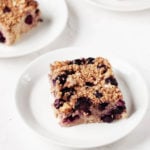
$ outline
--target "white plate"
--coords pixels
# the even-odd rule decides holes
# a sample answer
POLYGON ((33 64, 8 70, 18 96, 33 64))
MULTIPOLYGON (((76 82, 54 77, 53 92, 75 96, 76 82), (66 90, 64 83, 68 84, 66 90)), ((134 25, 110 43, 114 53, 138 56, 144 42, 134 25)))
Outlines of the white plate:
POLYGON ((148 0, 85 0, 95 5, 108 9, 120 11, 137 11, 146 9, 150 8, 150 1, 148 0))
POLYGON ((44 21, 45 22, 43 22, 31 31, 21 37, 21 40, 17 41, 15 45, 10 46, 6 46, 2 44, 0 44, 0 57, 3 58, 16 57, 26 55, 40 50, 44 48, 50 44, 61 34, 65 27, 68 19, 68 10, 66 5, 65 0, 36 0, 38 1, 40 5, 39 4, 42 13, 42 17, 44 21))
POLYGON ((17 108, 23 119, 33 130, 54 143, 69 147, 76 148, 91 148, 105 145, 116 141, 125 136, 133 130, 139 123, 143 117, 146 111, 148 104, 148 94, 147 89, 143 80, 138 72, 131 66, 129 64, 111 56, 106 56, 110 61, 113 66, 116 76, 119 82, 120 87, 123 92, 124 98, 127 104, 129 118, 121 120, 110 124, 100 123, 81 125, 73 127, 67 128, 60 127, 57 122, 51 109, 51 104, 53 99, 49 91, 50 87, 48 79, 49 67, 50 63, 56 60, 63 60, 76 58, 94 56, 92 57, 100 56, 100 53, 97 51, 88 51, 86 52, 79 48, 67 48, 55 51, 54 51, 42 56, 29 65, 25 70, 21 76, 18 82, 15 96, 16 100, 17 108))

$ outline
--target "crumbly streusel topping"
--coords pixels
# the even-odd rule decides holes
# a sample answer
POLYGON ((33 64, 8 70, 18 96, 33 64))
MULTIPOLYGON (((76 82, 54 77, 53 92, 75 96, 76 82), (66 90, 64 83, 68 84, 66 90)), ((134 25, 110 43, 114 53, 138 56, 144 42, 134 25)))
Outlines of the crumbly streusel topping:
POLYGON ((28 10, 36 9, 38 7, 38 3, 34 0, 0 0, 0 23, 3 24, 9 31, 12 27, 12 26, 16 25, 20 20, 24 14, 24 13, 28 12, 28 10))
POLYGON ((108 102, 114 103, 124 98, 118 86, 117 80, 115 78, 113 73, 112 68, 108 60, 101 57, 97 58, 78 59, 71 61, 57 61, 52 64, 51 64, 50 68, 51 70, 50 77, 52 85, 52 91, 56 99, 62 99, 65 101, 62 107, 58 110, 64 113, 71 111, 74 108, 78 98, 82 97, 86 97, 94 104, 92 105, 96 105, 100 103, 108 102))

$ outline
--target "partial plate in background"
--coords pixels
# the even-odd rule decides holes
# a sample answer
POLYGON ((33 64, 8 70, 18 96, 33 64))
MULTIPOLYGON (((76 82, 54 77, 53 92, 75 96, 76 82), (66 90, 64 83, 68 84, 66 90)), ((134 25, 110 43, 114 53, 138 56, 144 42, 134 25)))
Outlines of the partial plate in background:
POLYGON ((0 44, 0 58, 4 58, 17 57, 29 54, 41 50, 52 43, 57 37, 61 34, 65 27, 68 19, 68 11, 65 0, 36 0, 39 2, 39 6, 41 10, 42 14, 42 19, 43 17, 44 22, 41 23, 31 31, 23 35, 20 40, 15 43, 15 45, 10 46, 6 46, 2 44, 0 44))
POLYGON ((138 11, 146 9, 149 9, 150 7, 150 1, 148 0, 85 0, 88 2, 97 6, 101 6, 100 7, 112 10, 119 11, 138 11))
POLYGON ((87 50, 86 52, 79 48, 67 48, 65 49, 60 49, 56 51, 50 52, 44 55, 37 59, 28 66, 24 71, 19 79, 16 89, 16 94, 15 96, 17 109, 21 117, 30 128, 43 137, 56 144, 57 144, 72 148, 92 148, 106 145, 114 142, 122 138, 131 132, 140 122, 144 116, 147 109, 148 103, 148 93, 147 88, 144 81, 137 70, 130 64, 124 61, 113 56, 107 55, 100 55, 100 51, 87 50), (128 118, 108 124, 106 123, 95 123, 80 125, 68 128, 64 128, 59 126, 52 110, 51 105, 54 99, 50 93, 50 88, 48 76, 49 70, 49 65, 57 60, 68 60, 77 58, 90 57, 97 57, 102 56, 108 58, 113 67, 114 72, 116 77, 119 82, 119 86, 123 93, 125 102, 127 103, 128 118))

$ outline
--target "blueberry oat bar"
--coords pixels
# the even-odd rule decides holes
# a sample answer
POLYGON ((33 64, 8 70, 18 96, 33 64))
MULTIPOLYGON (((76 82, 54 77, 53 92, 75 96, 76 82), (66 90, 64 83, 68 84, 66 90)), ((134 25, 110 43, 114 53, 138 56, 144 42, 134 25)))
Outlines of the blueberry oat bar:
POLYGON ((37 25, 40 20, 41 22, 41 15, 40 11, 38 7, 38 3, 34 0, 0 0, 0 42, 6 44, 6 45, 10 45, 16 42, 20 37, 22 33, 25 33, 32 29, 33 27, 37 25))
POLYGON ((123 99, 123 95, 118 87, 118 83, 114 76, 110 63, 105 59, 101 57, 96 58, 88 58, 76 59, 72 61, 60 61, 62 62, 57 61, 50 65, 51 74, 49 75, 51 83, 51 90, 55 98, 53 105, 53 108, 56 116, 59 120, 60 126, 72 126, 85 123, 104 122, 111 123, 112 121, 121 119, 126 117, 127 113, 126 112, 126 107, 125 103, 123 99))

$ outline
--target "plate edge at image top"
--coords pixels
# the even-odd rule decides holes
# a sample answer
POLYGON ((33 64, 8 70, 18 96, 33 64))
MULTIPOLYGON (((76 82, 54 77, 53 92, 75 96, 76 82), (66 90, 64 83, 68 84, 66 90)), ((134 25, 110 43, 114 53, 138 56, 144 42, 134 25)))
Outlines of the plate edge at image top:
POLYGON ((102 8, 108 10, 112 11, 125 12, 130 12, 141 11, 145 10, 150 9, 150 2, 146 1, 142 3, 142 2, 138 4, 138 3, 135 2, 135 6, 133 1, 131 4, 131 2, 127 3, 126 1, 122 1, 125 5, 122 4, 121 3, 121 0, 120 1, 118 0, 119 1, 116 0, 116 3, 118 3, 117 5, 111 5, 113 4, 111 1, 109 5, 108 2, 105 2, 101 0, 83 0, 90 4, 94 6, 102 8), (119 6, 118 7, 119 2, 121 5, 119 6))

